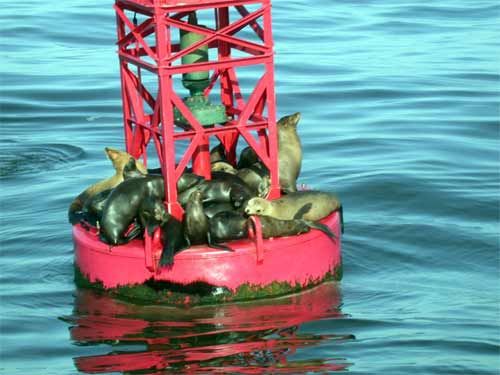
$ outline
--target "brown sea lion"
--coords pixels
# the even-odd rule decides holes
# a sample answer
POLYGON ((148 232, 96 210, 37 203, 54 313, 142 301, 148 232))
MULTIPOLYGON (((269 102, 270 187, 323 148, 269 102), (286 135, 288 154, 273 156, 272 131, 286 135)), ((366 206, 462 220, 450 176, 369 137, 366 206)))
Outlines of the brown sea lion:
POLYGON ((226 211, 218 213, 211 218, 209 222, 209 227, 208 238, 209 244, 213 246, 221 243, 227 241, 246 238, 248 237, 248 219, 242 212, 230 211, 226 211))
POLYGON ((167 211, 163 202, 162 199, 147 196, 141 203, 138 214, 138 219, 143 229, 147 231, 150 236, 152 235, 157 227, 160 227, 164 224, 170 219, 170 215, 167 211))
MULTIPOLYGON (((248 228, 251 224, 251 220, 245 217, 242 213, 231 211, 225 211, 217 214, 210 219, 209 229, 210 239, 211 243, 217 243, 246 238, 248 237, 248 228)), ((321 223, 316 223, 300 219, 282 220, 267 216, 259 216, 262 230, 262 237, 266 239, 277 237, 291 236, 309 232, 311 228, 317 229, 325 233, 331 239, 335 241, 336 237, 327 226, 321 223)))
MULTIPOLYGON (((110 194, 113 189, 107 189, 96 194, 91 197, 85 201, 81 213, 81 219, 93 226, 98 226, 100 221, 102 217, 102 212, 104 208, 106 200, 110 194)), ((124 180, 137 177, 145 177, 146 175, 139 171, 136 164, 135 159, 131 158, 124 168, 123 173, 124 180)))
POLYGON ((135 218, 139 216, 141 206, 147 198, 164 200, 164 185, 162 176, 148 176, 143 178, 133 178, 124 181, 113 190, 107 199, 104 207, 100 224, 100 237, 102 241, 112 245, 117 245, 125 243, 130 240, 130 236, 125 234, 128 228, 135 218))
POLYGON ((78 213, 81 212, 86 200, 100 192, 108 189, 112 189, 122 182, 124 180, 123 171, 130 160, 135 160, 136 169, 143 174, 147 174, 147 170, 141 162, 134 159, 131 155, 126 152, 107 147, 106 146, 105 151, 108 157, 111 161, 115 170, 115 175, 90 186, 77 196, 72 202, 68 210, 68 218, 70 223, 74 225, 80 221, 81 217, 78 213))
POLYGON ((199 184, 197 188, 203 193, 203 203, 207 203, 216 202, 221 203, 228 202, 232 203, 235 208, 240 207, 248 200, 255 195, 251 189, 238 177, 229 173, 219 172, 212 172, 212 180, 208 181, 204 181, 199 184))
MULTIPOLYGON (((183 192, 202 181, 204 178, 191 172, 187 169, 180 177, 177 183, 177 193, 179 194, 183 192)), ((153 169, 148 169, 148 175, 162 176, 162 172, 161 168, 157 168, 153 169)))
POLYGON ((189 245, 189 246, 194 245, 208 244, 209 247, 211 247, 228 251, 233 251, 230 248, 210 241, 209 230, 209 219, 204 212, 202 200, 202 194, 200 191, 196 191, 191 194, 190 199, 186 207, 183 224, 185 237, 189 245))
POLYGON ((207 215, 209 219, 211 218, 215 215, 220 212, 227 211, 234 211, 235 209, 232 204, 228 202, 226 203, 219 203, 216 202, 212 203, 208 203, 203 206, 205 214, 207 215))
POLYGON ((233 174, 233 175, 237 173, 237 170, 229 163, 225 161, 216 161, 218 162, 211 163, 211 171, 214 172, 223 172, 233 174))
POLYGON ((227 159, 224 145, 220 142, 218 145, 213 148, 210 152, 210 162, 213 163, 219 161, 226 161, 227 159))
POLYGON ((209 224, 209 219, 204 212, 201 191, 197 190, 191 194, 185 208, 184 219, 184 232, 186 237, 191 245, 199 245, 207 242, 207 235, 209 224))
POLYGON ((336 238, 335 234, 324 224, 301 219, 283 220, 274 218, 269 216, 259 216, 262 229, 262 237, 268 239, 266 238, 289 236, 297 235, 303 233, 309 232, 311 228, 319 230, 323 232, 334 241, 336 238))
POLYGON ((151 237, 157 227, 161 227, 161 241, 163 245, 159 263, 162 266, 168 266, 173 264, 173 258, 176 253, 189 247, 188 241, 186 239, 183 228, 183 224, 168 213, 162 200, 157 198, 147 197, 142 201, 138 216, 142 227, 146 230, 151 237))
POLYGON ((328 193, 316 191, 300 191, 285 195, 278 199, 270 201, 260 198, 253 198, 248 201, 245 207, 245 213, 249 215, 269 216, 283 220, 302 219, 312 221, 317 221, 329 215, 334 211, 339 209, 341 205, 339 201, 335 195, 328 193))
POLYGON ((174 260, 174 255, 182 250, 187 249, 189 246, 188 242, 185 237, 184 231, 184 227, 183 223, 176 219, 171 215, 168 220, 161 225, 161 239, 163 246, 163 248, 159 263, 162 266, 169 266, 173 264, 174 260))
POLYGON ((178 194, 179 194, 198 184, 205 179, 203 177, 192 173, 186 172, 181 175, 181 176, 177 182, 177 190, 178 194))
POLYGON ((240 156, 238 160, 237 167, 237 169, 247 168, 260 161, 255 151, 249 146, 247 146, 241 151, 240 156))
POLYGON ((251 166, 244 168, 238 170, 236 175, 242 179, 255 193, 259 197, 265 197, 268 195, 270 188, 270 178, 269 173, 265 167, 260 167, 259 163, 256 163, 251 166))
POLYGON ((302 158, 302 147, 297 132, 297 125, 300 119, 300 113, 295 113, 295 114, 283 117, 277 123, 278 136, 279 182, 282 190, 287 193, 292 192, 296 192, 296 182, 301 170, 302 158))

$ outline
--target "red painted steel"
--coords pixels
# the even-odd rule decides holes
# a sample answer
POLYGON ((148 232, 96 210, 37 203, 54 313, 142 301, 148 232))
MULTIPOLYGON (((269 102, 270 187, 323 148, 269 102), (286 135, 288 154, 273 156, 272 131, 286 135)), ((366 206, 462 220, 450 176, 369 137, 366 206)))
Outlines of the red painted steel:
MULTIPOLYGON (((335 242, 322 232, 315 230, 301 235, 260 240, 258 247, 253 239, 227 242, 234 252, 230 252, 201 246, 194 246, 175 255, 173 267, 148 269, 149 260, 145 254, 143 241, 135 240, 125 245, 112 247, 101 242, 95 232, 85 230, 79 225, 73 226, 73 236, 75 240, 75 252, 76 262, 83 274, 92 282, 102 282, 104 287, 111 288, 122 285, 143 283, 149 280, 165 281, 186 284, 196 281, 202 281, 217 286, 223 286, 235 291, 241 284, 266 285, 276 281, 304 285, 322 278, 341 264, 340 215, 336 212, 322 221, 340 238, 335 242)), ((157 241, 153 241, 152 248, 153 260, 156 265, 161 254, 161 244, 157 241)))

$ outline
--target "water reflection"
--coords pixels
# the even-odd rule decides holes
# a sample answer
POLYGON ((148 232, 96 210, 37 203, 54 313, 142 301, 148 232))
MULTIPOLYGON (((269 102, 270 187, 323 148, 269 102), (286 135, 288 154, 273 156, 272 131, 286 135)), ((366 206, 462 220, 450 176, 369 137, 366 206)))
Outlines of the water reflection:
POLYGON ((301 348, 317 345, 325 341, 352 339, 352 335, 328 335, 303 333, 299 328, 302 323, 321 319, 341 317, 339 290, 335 284, 328 283, 300 294, 281 298, 218 306, 195 307, 184 309, 161 306, 141 306, 127 303, 87 290, 77 290, 74 314, 63 319, 71 324, 70 333, 72 340, 78 345, 95 347, 101 345, 106 354, 76 357, 74 361, 77 369, 85 373, 125 372, 134 374, 187 373, 239 373, 243 374, 319 372, 342 370, 349 366, 344 359, 326 360, 324 353, 316 358, 301 360, 290 358, 301 348))

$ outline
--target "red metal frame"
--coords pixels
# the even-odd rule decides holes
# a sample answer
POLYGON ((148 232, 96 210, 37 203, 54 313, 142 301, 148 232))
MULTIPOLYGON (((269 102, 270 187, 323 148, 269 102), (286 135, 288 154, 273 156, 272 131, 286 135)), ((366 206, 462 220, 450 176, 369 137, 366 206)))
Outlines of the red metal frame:
POLYGON ((191 160, 194 172, 210 179, 209 138, 215 136, 223 143, 230 161, 234 162, 237 142, 240 136, 251 146, 270 171, 271 181, 270 199, 280 196, 277 154, 278 149, 275 110, 273 43, 271 25, 271 0, 251 1, 223 0, 183 0, 179 2, 171 0, 116 0, 114 7, 116 12, 121 79, 126 148, 136 158, 141 157, 147 163, 147 145, 153 140, 165 181, 165 202, 170 213, 180 220, 183 211, 177 200, 176 183, 191 160), (174 80, 180 79, 182 73, 211 70, 210 86, 205 91, 206 96, 220 83, 220 98, 230 120, 224 125, 205 129, 196 119, 174 89, 174 80), (264 73, 257 81, 248 99, 244 101, 235 68, 256 64, 263 65, 264 73), (181 57, 196 50, 203 45, 217 50, 217 60, 184 65, 179 63, 181 57), (188 24, 186 19, 190 11, 214 8, 215 28, 207 28, 188 24), (179 29, 195 32, 206 36, 202 40, 181 51, 179 44, 172 42, 172 35, 179 29), (141 72, 144 68, 157 76, 158 91, 155 96, 143 83, 141 72), (186 129, 175 128, 173 114, 175 106, 190 123, 186 129), (246 40, 234 34, 248 26, 257 36, 260 42, 246 40), (188 146, 176 166, 176 143, 180 140, 189 140, 188 146), (134 12, 141 14, 141 22, 137 25, 128 17, 134 12), (241 18, 230 21, 229 11, 233 6, 241 18), (246 57, 235 57, 230 53, 233 49, 247 53, 246 57), (258 9, 250 11, 245 7, 250 4, 257 5, 258 9), (258 139, 254 138, 250 131, 257 131, 258 139), (154 46, 148 40, 155 40, 154 46))

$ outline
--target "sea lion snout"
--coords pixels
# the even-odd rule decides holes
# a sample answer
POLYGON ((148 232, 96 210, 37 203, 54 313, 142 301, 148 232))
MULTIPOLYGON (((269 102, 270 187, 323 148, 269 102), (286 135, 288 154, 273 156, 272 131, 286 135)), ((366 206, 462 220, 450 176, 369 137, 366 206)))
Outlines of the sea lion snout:
POLYGON ((301 116, 301 113, 299 112, 298 112, 294 113, 294 114, 289 117, 291 117, 290 120, 292 121, 290 121, 293 125, 297 125, 300 120, 301 116))
POLYGON ((294 113, 294 114, 282 117, 278 122, 278 126, 282 128, 296 127, 301 117, 301 113, 299 112, 294 113))

